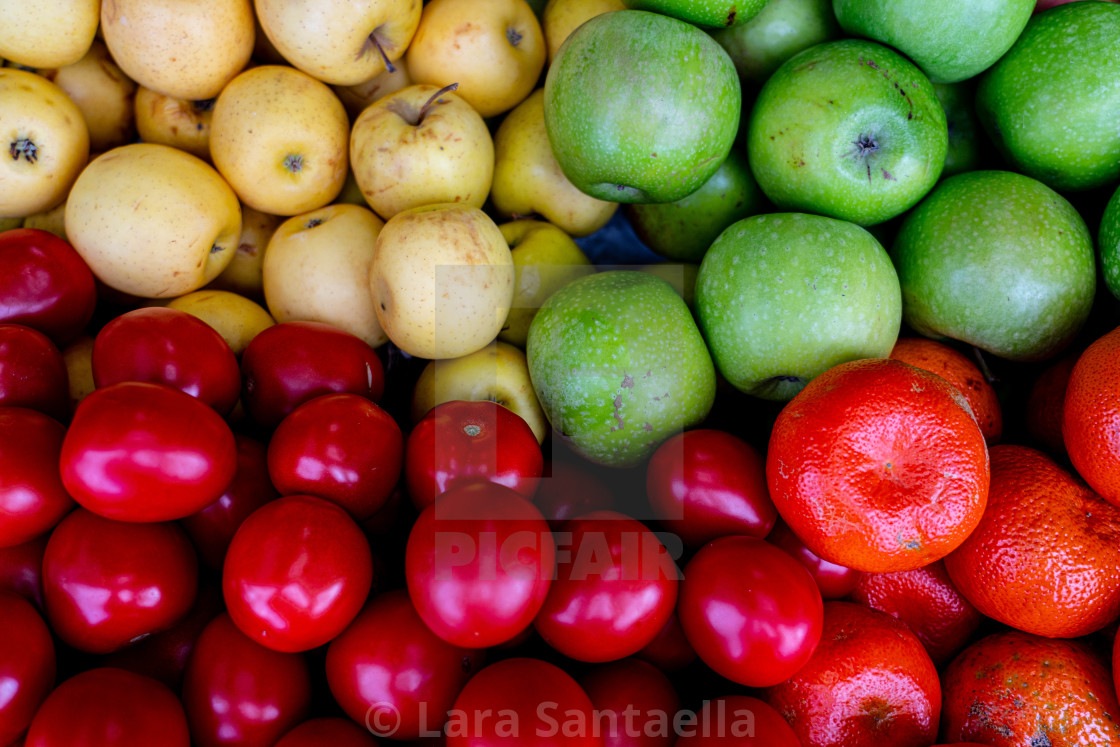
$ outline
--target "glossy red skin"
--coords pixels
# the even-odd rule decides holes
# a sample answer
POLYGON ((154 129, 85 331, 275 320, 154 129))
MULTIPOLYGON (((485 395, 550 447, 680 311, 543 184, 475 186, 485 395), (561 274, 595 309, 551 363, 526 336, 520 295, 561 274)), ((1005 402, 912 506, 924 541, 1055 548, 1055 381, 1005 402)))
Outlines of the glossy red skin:
POLYGON ((487 480, 511 489, 527 499, 532 499, 543 470, 543 455, 532 431, 522 418, 506 408, 493 402, 456 400, 436 405, 409 433, 405 454, 405 476, 409 494, 415 506, 421 511, 452 487, 477 479, 487 480))
POLYGON ((680 433, 661 444, 651 458, 647 468, 647 491, 654 514, 667 530, 677 533, 686 545, 696 548, 713 538, 730 535, 743 535, 763 538, 770 532, 778 515, 769 495, 765 474, 765 463, 756 449, 738 437, 720 430, 698 429, 680 433))
POLYGON ((260 507, 244 521, 231 542, 223 566, 222 582, 223 594, 231 619, 244 634, 261 645, 282 652, 306 651, 331 641, 355 618, 367 599, 373 580, 372 555, 368 541, 356 523, 339 506, 314 496, 285 496, 260 507))
POLYGON ((282 421, 274 432, 268 446, 268 471, 272 481, 281 494, 310 494, 329 500, 345 509, 358 521, 369 518, 383 505, 396 486, 402 469, 404 446, 403 435, 395 420, 377 404, 362 396, 348 393, 319 396, 299 406, 282 421))
POLYGON ((40 610, 44 609, 42 594, 42 562, 49 535, 44 535, 32 541, 19 545, 0 549, 0 590, 11 591, 29 600, 40 610))
POLYGON ((579 679, 579 684, 590 698, 596 713, 611 714, 601 720, 600 732, 604 747, 668 747, 674 744, 675 733, 671 721, 680 710, 680 699, 670 680, 655 665, 636 659, 630 658, 595 667, 579 679), (668 718, 659 721, 662 713, 668 718))
POLYGON ((16 407, 0 407, 0 547, 8 547, 25 543, 49 531, 74 507, 75 503, 63 486, 59 471, 59 456, 66 428, 57 421, 35 410, 16 407))
POLYGON ((581 464, 558 460, 553 460, 545 464, 533 501, 554 529, 559 529, 563 522, 580 515, 600 510, 614 510, 617 502, 608 487, 589 470, 589 462, 581 464))
POLYGON ((64 423, 70 419, 70 400, 68 372, 61 352, 47 336, 33 328, 17 324, 0 324, 0 406, 23 407, 36 410, 64 423))
POLYGON ((182 706, 173 694, 159 682, 135 673, 113 668, 98 668, 79 673, 59 685, 47 698, 33 720, 26 739, 26 747, 140 747, 146 745, 159 745, 163 747, 190 747, 190 736, 182 706))
POLYGON ((776 710, 763 701, 753 697, 742 695, 718 697, 705 702, 697 716, 696 721, 681 729, 681 735, 675 744, 679 747, 802 747, 794 731, 776 710))
POLYGON ((221 570, 229 544, 241 523, 254 511, 280 495, 271 482, 268 472, 266 447, 257 440, 238 433, 235 437, 237 452, 236 470, 233 478, 217 500, 195 513, 180 520, 180 524, 191 538, 204 565, 215 570, 221 570))
POLYGON ((555 544, 547 522, 534 506, 512 490, 491 482, 476 482, 452 489, 422 512, 412 527, 405 550, 405 574, 409 593, 421 618, 435 634, 452 644, 468 648, 485 648, 509 641, 529 627, 543 603, 554 572, 556 556, 555 544))
POLYGON ((190 611, 196 596, 198 579, 196 554, 184 532, 173 523, 136 524, 112 521, 79 508, 62 520, 51 535, 44 554, 42 576, 46 614, 52 630, 61 640, 82 651, 102 654, 121 649, 138 638, 170 628, 190 611))
POLYGON ((213 619, 198 638, 184 675, 182 700, 195 746, 272 744, 304 718, 310 709, 311 691, 309 670, 303 655, 276 652, 253 642, 238 630, 227 614, 223 613, 213 619))
POLYGON ((915 635, 904 624, 887 614, 848 602, 836 601, 825 603, 824 626, 821 641, 810 661, 790 678, 766 690, 765 700, 785 717, 804 746, 815 747, 924 747, 936 739, 941 709, 941 690, 937 671, 915 635))
POLYGON ((68 242, 45 230, 21 228, 0 232, 0 322, 22 324, 36 329, 50 337, 57 345, 64 346, 77 337, 89 322, 94 312, 97 299, 93 275, 86 263, 68 242))
POLYGON ((217 500, 234 476, 237 463, 237 448, 230 426, 212 409, 195 398, 161 384, 126 382, 93 391, 80 403, 64 439, 60 459, 63 484, 78 503, 97 514, 120 521, 154 522, 178 519, 193 514, 217 500))
POLYGON ((112 319, 95 336, 92 354, 92 368, 95 385, 100 388, 124 381, 140 381, 164 384, 197 398, 223 415, 229 414, 240 395, 241 381, 239 364, 229 345, 215 329, 197 317, 180 310, 163 307, 149 307, 128 311, 112 319))
POLYGON ((273 428, 299 405, 319 395, 337 392, 350 392, 378 402, 383 394, 385 383, 383 366, 374 349, 356 336, 325 323, 296 321, 277 324, 256 335, 243 352, 241 363, 242 385, 242 402, 248 415, 257 423, 267 428, 273 428))
POLYGON ((701 659, 719 674, 737 683, 753 687, 765 687, 783 681, 798 671, 811 656, 821 636, 822 600, 815 583, 806 569, 788 554, 763 540, 742 536, 730 536, 713 540, 698 551, 685 567, 677 611, 686 636, 701 659))
POLYGON ((56 661, 54 645, 48 627, 34 607, 25 599, 9 592, 0 592, 0 666, 0 745, 8 745, 27 729, 35 713, 52 688, 56 677, 56 661))
POLYGON ((462 688, 483 664, 483 651, 452 646, 429 631, 420 618, 404 590, 394 590, 375 596, 349 627, 329 645, 326 658, 327 681, 334 698, 353 721, 364 725, 369 714, 371 727, 383 732, 393 727, 395 739, 417 739, 424 731, 438 731, 462 688), (383 704, 382 712, 376 716, 369 711, 376 704, 383 704))
POLYGON ((527 658, 510 658, 486 667, 467 683, 454 703, 454 711, 464 716, 449 721, 445 728, 447 747, 498 747, 504 745, 520 747, 603 747, 602 739, 595 733, 593 707, 589 697, 572 677, 558 667, 540 660, 527 658))
POLYGON ((650 643, 637 653, 636 657, 653 664, 666 673, 671 673, 679 671, 693 662, 698 657, 685 635, 675 610, 665 625, 655 638, 650 643))
POLYGON ((851 593, 859 582, 862 572, 822 559, 806 546, 802 540, 779 518, 766 540, 784 550, 795 558, 808 569, 818 587, 824 600, 835 600, 842 599, 851 593))
POLYGON ((316 718, 304 722, 287 733, 274 747, 375 747, 378 743, 370 733, 347 719, 339 718, 316 718))
POLYGON ((558 553, 557 571, 544 603, 534 622, 537 631, 545 641, 565 656, 584 662, 613 661, 637 653, 654 639, 669 620, 677 601, 679 572, 667 551, 654 534, 641 522, 617 512, 601 511, 578 517, 566 523, 561 534, 557 535, 558 553))
POLYGON ((935 665, 940 667, 963 649, 985 618, 972 604, 968 602, 951 581, 942 560, 913 571, 881 574, 864 574, 853 592, 848 596, 850 601, 887 613, 901 620, 914 632, 925 647, 935 665))

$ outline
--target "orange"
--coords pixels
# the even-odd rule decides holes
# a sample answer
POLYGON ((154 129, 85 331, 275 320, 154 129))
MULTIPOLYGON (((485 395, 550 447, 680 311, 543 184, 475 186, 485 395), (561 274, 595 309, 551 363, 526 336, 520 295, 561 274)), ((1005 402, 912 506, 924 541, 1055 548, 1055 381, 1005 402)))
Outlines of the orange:
POLYGON ((962 353, 946 344, 927 338, 900 338, 892 350, 889 357, 940 375, 956 387, 963 394, 974 414, 987 443, 993 444, 999 441, 1003 427, 1001 407, 995 390, 978 367, 962 353))
POLYGON ((810 660, 791 678, 766 690, 764 699, 789 722, 803 747, 925 747, 932 744, 937 734, 941 704, 941 691, 937 671, 919 640, 903 623, 884 613, 848 602, 825 602, 822 637, 810 660))
POLYGON ((1055 457, 1065 457, 1066 451, 1062 431, 1064 404, 1069 379, 1077 357, 1066 357, 1047 367, 1034 382, 1029 392, 1026 404, 1026 424, 1029 435, 1038 441, 1055 457))
POLYGON ((772 429, 767 456, 766 472, 771 498, 785 522, 811 551, 827 561, 858 570, 876 573, 912 570, 940 559, 957 547, 979 522, 987 501, 989 470, 985 440, 961 393, 942 377, 894 359, 866 359, 839 364, 815 378, 782 409, 772 429))
POLYGON ((988 508, 979 526, 956 551, 945 559, 946 569, 959 590, 980 612, 1017 629, 1047 637, 1076 637, 1098 630, 1120 616, 1120 509, 1105 501, 1041 451, 1018 445, 999 445, 991 448, 991 479, 988 508))
POLYGON ((1065 397, 1062 427, 1064 443, 1073 466, 1085 481, 1104 498, 1120 506, 1120 327, 1095 340, 1079 357, 1070 375, 1065 397))
POLYGON ((1104 747, 1120 745, 1120 727, 1116 719, 1120 712, 1109 668, 1084 642, 1048 639, 1013 630, 985 637, 961 653, 943 672, 942 739, 947 742, 970 739, 992 747, 1104 747))

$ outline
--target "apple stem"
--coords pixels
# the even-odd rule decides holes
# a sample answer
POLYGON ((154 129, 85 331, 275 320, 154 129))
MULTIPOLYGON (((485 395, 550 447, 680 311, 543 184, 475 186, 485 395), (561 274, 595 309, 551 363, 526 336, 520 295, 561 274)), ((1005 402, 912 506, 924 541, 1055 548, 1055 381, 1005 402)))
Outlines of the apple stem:
POLYGON ((446 93, 457 90, 459 84, 456 82, 448 85, 435 92, 425 103, 421 108, 417 116, 417 122, 423 121, 429 109, 437 103, 443 103, 438 100, 446 93))
POLYGON ((981 350, 977 347, 973 345, 972 351, 978 367, 987 382, 994 385, 998 380, 991 371, 985 359, 981 350))
POLYGON ((397 70, 389 59, 383 48, 380 44, 377 38, 377 28, 372 32, 371 32, 368 38, 379 53, 385 65, 387 72, 393 73, 397 70))
POLYGON ((24 137, 11 142, 9 149, 9 153, 12 160, 18 161, 21 156, 29 163, 35 163, 38 159, 38 147, 30 138, 24 137))

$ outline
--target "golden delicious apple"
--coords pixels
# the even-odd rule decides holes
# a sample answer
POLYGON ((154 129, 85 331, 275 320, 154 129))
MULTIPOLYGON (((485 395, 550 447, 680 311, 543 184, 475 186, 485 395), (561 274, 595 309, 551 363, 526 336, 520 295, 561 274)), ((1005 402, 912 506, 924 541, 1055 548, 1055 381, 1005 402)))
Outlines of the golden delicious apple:
POLYGON ((495 339, 508 313, 513 295, 514 271, 509 247, 497 226, 481 209, 461 204, 444 203, 409 209, 396 215, 386 223, 377 239, 369 279, 377 316, 388 337, 408 355, 430 359, 455 358, 477 351, 495 339))
POLYGON ((87 125, 91 150, 103 151, 132 142, 136 135, 133 99, 137 86, 113 61, 105 44, 99 40, 94 40, 85 56, 76 62, 56 69, 39 70, 40 74, 52 81, 66 93, 80 110, 87 125))
POLYGON ((75 63, 85 55, 94 39, 98 27, 100 0, 41 0, 35 3, 24 0, 0 0, 0 58, 5 58, 14 63, 34 68, 57 68, 75 63))
POLYGON ((539 214, 571 236, 586 236, 604 226, 618 209, 618 203, 603 201, 586 194, 573 185, 564 174, 552 151, 545 127, 543 104, 543 89, 538 89, 512 111, 502 122, 494 136, 495 162, 491 196, 495 209, 500 215, 509 218, 539 214))
POLYGON ((349 204, 335 204, 288 219, 280 225, 269 242, 263 265, 263 288, 268 309, 278 322, 297 321, 324 322, 356 335, 373 347, 383 345, 388 339, 380 326, 369 289, 369 276, 376 238, 385 223, 366 207, 349 204))
POLYGON ((626 5, 620 0, 548 0, 541 17, 541 23, 547 46, 549 63, 551 63, 564 40, 579 26, 593 17, 608 12, 626 9, 626 5))
POLYGON ((25 220, 23 217, 15 216, 10 217, 0 217, 0 231, 5 231, 14 228, 18 228, 22 226, 25 220))
POLYGON ((522 350, 503 342, 495 341, 478 351, 459 358, 432 361, 427 364, 415 384, 411 406, 411 417, 415 424, 432 408, 447 401, 459 400, 496 402, 523 418, 532 430, 539 444, 543 442, 549 431, 550 426, 538 401, 530 379, 526 355, 522 350))
POLYGON ((524 349, 530 325, 539 308, 550 295, 574 279, 596 272, 594 266, 570 236, 552 224, 534 220, 519 220, 499 226, 510 248, 516 275, 514 297, 508 317, 498 338, 524 349))
POLYGON ((290 217, 330 203, 341 191, 349 164, 347 153, 350 126, 344 107, 328 85, 292 67, 269 65, 249 69, 241 73, 224 88, 215 102, 210 135, 210 151, 215 166, 246 205, 263 212, 290 217))
POLYGON ((207 161, 211 160, 209 142, 214 99, 187 100, 174 97, 140 86, 135 93, 134 103, 135 125, 142 141, 163 144, 178 148, 207 161))
POLYGON ((358 84, 393 66, 393 62, 401 57, 416 32, 421 13, 421 0, 254 0, 261 27, 278 52, 295 67, 327 83, 342 85, 358 84))
POLYGON ((66 233, 64 216, 65 210, 65 201, 47 210, 30 215, 22 220, 22 227, 29 228, 34 228, 50 232, 63 239, 68 240, 66 233))
POLYGON ((243 205, 241 233, 235 254, 227 266, 207 287, 236 293, 256 301, 264 301, 262 273, 263 259, 269 241, 282 221, 280 217, 258 211, 243 205))
POLYGON ((456 82, 460 85, 459 94, 485 118, 508 111, 529 95, 538 81, 546 58, 545 42, 539 21, 525 0, 433 0, 424 7, 419 26, 406 54, 406 61, 414 81, 442 87, 456 82))
POLYGON ((68 374, 69 391, 71 403, 71 412, 90 393, 96 389, 93 377, 92 366, 92 351, 94 338, 88 335, 83 335, 61 350, 68 374))
POLYGON ((93 160, 74 183, 66 203, 65 222, 68 238, 95 274, 105 285, 120 292, 146 298, 174 297, 196 290, 217 276, 233 258, 241 228, 241 209, 233 190, 211 166, 187 153, 161 144, 135 143, 113 149, 93 160))
POLYGON ((417 84, 384 97, 367 108, 354 123, 350 139, 351 166, 357 183, 370 207, 387 220, 405 209, 441 202, 454 202, 481 208, 490 190, 494 166, 494 146, 488 128, 480 115, 458 96, 430 85, 417 84))
POLYGON ((232 292, 208 289, 202 289, 170 300, 163 305, 191 314, 205 322, 221 335, 236 356, 240 356, 248 344, 258 333, 274 325, 275 321, 263 307, 248 298, 232 292))
POLYGON ((82 168, 86 165, 89 153, 89 134, 80 110, 58 86, 39 75, 15 68, 0 68, 0 153, 5 154, 0 160, 0 216, 22 218, 48 209, 63 201, 82 168))
POLYGON ((368 80, 349 86, 331 86, 346 109, 351 120, 355 120, 365 108, 379 99, 414 84, 403 58, 394 62, 393 71, 384 70, 368 80))

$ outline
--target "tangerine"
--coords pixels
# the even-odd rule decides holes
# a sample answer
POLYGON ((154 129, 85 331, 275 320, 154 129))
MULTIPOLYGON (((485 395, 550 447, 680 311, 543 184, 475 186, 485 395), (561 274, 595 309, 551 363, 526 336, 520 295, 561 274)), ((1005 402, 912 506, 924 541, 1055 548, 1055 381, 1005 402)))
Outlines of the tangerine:
POLYGON ((1120 366, 1116 365, 1120 357, 1120 326, 1094 341, 1078 358, 1069 377, 1062 416, 1062 428, 1063 440, 1071 462, 1078 473, 1099 495, 1120 506, 1120 366))

